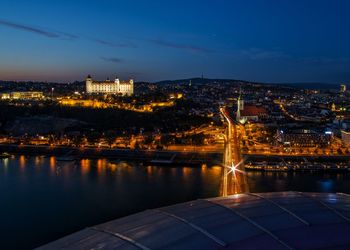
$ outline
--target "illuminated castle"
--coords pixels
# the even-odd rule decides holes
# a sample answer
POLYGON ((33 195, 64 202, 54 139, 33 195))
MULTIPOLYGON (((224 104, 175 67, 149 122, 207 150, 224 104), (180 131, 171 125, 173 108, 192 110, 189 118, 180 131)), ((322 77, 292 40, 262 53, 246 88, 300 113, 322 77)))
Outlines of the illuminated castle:
POLYGON ((99 93, 112 94, 133 95, 134 91, 134 82, 132 78, 128 81, 121 81, 116 77, 115 81, 111 81, 108 79, 105 81, 93 81, 93 80, 89 74, 86 80, 86 92, 89 93, 99 93))

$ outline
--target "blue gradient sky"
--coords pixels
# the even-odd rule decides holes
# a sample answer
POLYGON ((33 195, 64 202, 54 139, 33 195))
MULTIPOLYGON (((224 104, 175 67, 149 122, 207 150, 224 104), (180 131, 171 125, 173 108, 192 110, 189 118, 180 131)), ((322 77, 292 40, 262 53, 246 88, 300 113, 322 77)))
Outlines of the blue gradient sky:
POLYGON ((136 81, 145 80, 153 81, 165 79, 173 79, 199 76, 203 73, 205 77, 241 79, 268 82, 350 82, 350 17, 349 13, 350 1, 344 0, 215 0, 138 1, 96 0, 0 0, 0 79, 61 81, 82 80, 89 73, 98 78, 112 77, 117 74, 122 78, 133 77, 136 81))

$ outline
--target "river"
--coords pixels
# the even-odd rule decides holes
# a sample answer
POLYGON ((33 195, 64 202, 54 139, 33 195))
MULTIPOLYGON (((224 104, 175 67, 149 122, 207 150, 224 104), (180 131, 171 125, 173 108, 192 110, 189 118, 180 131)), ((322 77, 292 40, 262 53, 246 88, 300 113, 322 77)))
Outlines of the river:
MULTIPOLYGON (((121 162, 112 163, 105 159, 93 160, 85 159, 78 162, 59 162, 53 157, 36 156, 28 157, 22 155, 5 159, 0 159, 0 211, 1 231, 0 238, 2 249, 31 249, 68 234, 87 227, 143 210, 200 198, 214 197, 220 195, 221 191, 222 167, 216 166, 195 168, 185 167, 166 167, 142 166, 137 164, 121 162)), ((247 175, 250 192, 264 192, 292 190, 296 191, 331 192, 341 192, 350 193, 350 173, 316 173, 248 172, 247 175)))

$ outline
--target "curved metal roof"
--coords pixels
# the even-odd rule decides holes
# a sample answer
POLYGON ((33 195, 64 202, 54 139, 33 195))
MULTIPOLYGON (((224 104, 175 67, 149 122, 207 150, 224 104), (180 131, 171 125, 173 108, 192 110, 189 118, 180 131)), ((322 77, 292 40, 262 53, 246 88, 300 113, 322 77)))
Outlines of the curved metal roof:
POLYGON ((209 199, 202 199, 161 208, 149 210, 115 220, 93 227, 88 228, 43 246, 39 249, 194 249, 216 249, 220 248, 247 249, 308 249, 313 248, 350 249, 350 196, 346 194, 286 192, 277 192, 275 193, 249 193, 209 199))

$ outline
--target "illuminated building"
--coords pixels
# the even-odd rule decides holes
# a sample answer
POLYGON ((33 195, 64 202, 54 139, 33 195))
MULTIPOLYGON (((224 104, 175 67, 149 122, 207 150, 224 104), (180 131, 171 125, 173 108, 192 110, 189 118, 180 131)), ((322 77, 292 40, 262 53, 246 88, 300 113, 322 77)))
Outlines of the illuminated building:
POLYGON ((16 92, 4 93, 1 95, 1 99, 6 100, 6 99, 23 100, 37 99, 41 99, 44 97, 43 92, 27 91, 23 92, 16 92))
POLYGON ((1 96, 2 101, 3 100, 10 99, 11 97, 10 93, 2 93, 1 96))
POLYGON ((114 81, 110 81, 108 78, 106 81, 93 81, 93 80, 89 74, 86 80, 86 92, 89 93, 99 93, 112 94, 133 95, 134 91, 134 82, 132 78, 128 81, 120 81, 117 77, 114 81))
POLYGON ((237 100, 237 102, 236 121, 237 121, 243 124, 248 121, 252 121, 257 122, 261 118, 267 117, 268 116, 268 112, 265 108, 254 105, 249 104, 245 104, 240 92, 240 94, 237 100))
POLYGON ((317 146, 328 145, 331 141, 333 136, 333 132, 327 130, 322 132, 318 132, 313 130, 305 129, 281 129, 277 130, 277 141, 281 143, 286 146, 312 147, 317 146))
POLYGON ((247 121, 252 121, 256 122, 259 121, 260 118, 263 118, 268 116, 268 113, 266 109, 265 108, 254 105, 245 105, 244 109, 240 111, 240 120, 247 121))
POLYGON ((184 96, 183 95, 182 93, 173 93, 169 95, 169 98, 172 99, 180 99, 184 96))
POLYGON ((336 107, 335 103, 332 103, 331 109, 332 111, 336 111, 336 107))
POLYGON ((346 85, 345 84, 341 84, 340 87, 340 92, 342 93, 346 92, 346 85))
POLYGON ((350 145, 350 131, 346 130, 341 130, 341 139, 343 143, 347 146, 350 145))

